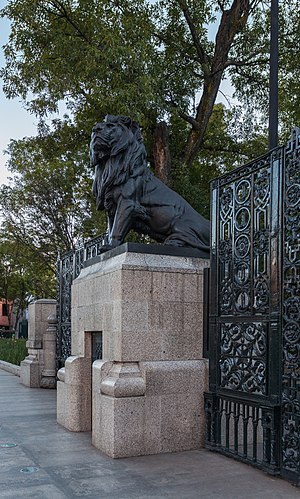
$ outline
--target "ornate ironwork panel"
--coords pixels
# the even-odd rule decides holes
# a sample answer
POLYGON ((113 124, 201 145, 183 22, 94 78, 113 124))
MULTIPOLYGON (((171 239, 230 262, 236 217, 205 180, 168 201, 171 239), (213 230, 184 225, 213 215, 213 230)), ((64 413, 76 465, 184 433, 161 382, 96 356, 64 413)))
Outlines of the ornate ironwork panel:
POLYGON ((282 388, 282 466, 284 474, 300 481, 300 139, 299 130, 296 129, 293 134, 286 150, 284 180, 284 218, 283 273, 283 305, 282 309, 283 325, 283 365, 282 388))
POLYGON ((295 129, 287 146, 277 148, 254 162, 231 172, 212 182, 212 233, 209 318, 208 333, 210 368, 210 391, 206 395, 206 410, 207 424, 206 445, 210 448, 262 467, 272 473, 280 473, 299 483, 300 471, 300 139, 299 130, 295 129))
POLYGON ((216 229, 217 274, 218 284, 217 308, 219 345, 218 358, 218 386, 223 389, 239 391, 253 394, 268 395, 267 368, 270 304, 270 267, 271 263, 270 234, 272 222, 270 200, 272 171, 274 160, 274 155, 268 155, 245 168, 246 175, 241 176, 242 170, 220 178, 217 188, 217 197, 219 217, 216 229))
POLYGON ((247 323, 227 323, 221 324, 220 353, 220 387, 235 390, 251 393, 266 394, 266 363, 267 341, 267 329, 265 324, 259 323, 247 323))
POLYGON ((57 268, 58 283, 57 284, 57 334, 56 361, 58 369, 63 366, 66 359, 70 354, 71 350, 71 285, 75 275, 74 260, 74 252, 69 252, 61 257, 58 261, 57 268))
POLYGON ((230 315, 237 316, 243 315, 250 316, 265 314, 269 312, 269 278, 270 256, 270 197, 271 167, 272 163, 269 156, 252 165, 252 173, 248 166, 249 175, 241 178, 239 174, 234 178, 231 172, 228 183, 226 176, 220 180, 219 191, 219 200, 220 212, 218 238, 219 273, 219 312, 220 316, 230 315))
POLYGON ((85 261, 92 259, 99 255, 101 246, 107 243, 107 234, 103 234, 85 243, 80 244, 73 252, 66 253, 58 258, 57 271, 57 317, 58 321, 57 334, 57 344, 56 361, 58 369, 63 366, 67 357, 71 355, 71 286, 74 279, 79 275, 85 261))

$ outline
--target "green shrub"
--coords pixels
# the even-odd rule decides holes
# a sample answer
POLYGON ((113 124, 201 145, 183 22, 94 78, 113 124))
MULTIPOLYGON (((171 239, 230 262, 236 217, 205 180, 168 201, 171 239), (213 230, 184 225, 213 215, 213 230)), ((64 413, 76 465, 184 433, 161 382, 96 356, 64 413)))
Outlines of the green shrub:
POLYGON ((0 360, 6 361, 15 365, 20 365, 21 361, 27 356, 26 339, 12 339, 0 338, 0 360))

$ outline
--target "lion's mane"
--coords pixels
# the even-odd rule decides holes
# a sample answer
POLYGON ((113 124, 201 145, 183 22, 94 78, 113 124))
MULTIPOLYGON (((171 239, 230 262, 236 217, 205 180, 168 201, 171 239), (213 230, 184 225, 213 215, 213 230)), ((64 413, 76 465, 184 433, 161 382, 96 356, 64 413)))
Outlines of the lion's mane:
POLYGON ((150 174, 146 159, 146 152, 138 124, 127 117, 108 115, 104 123, 99 123, 93 128, 91 140, 91 162, 96 168, 93 192, 97 199, 97 205, 98 209, 103 209, 105 198, 112 187, 125 184, 129 178, 133 178, 150 174), (109 156, 104 162, 99 161, 99 155, 104 149, 109 152, 109 156))

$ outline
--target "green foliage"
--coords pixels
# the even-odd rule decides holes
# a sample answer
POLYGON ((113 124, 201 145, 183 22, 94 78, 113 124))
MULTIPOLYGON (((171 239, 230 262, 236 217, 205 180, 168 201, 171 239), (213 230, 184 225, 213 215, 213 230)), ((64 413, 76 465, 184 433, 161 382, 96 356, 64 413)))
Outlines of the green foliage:
POLYGON ((58 102, 64 98, 68 108, 76 117, 77 123, 88 123, 88 130, 95 121, 99 121, 106 113, 127 114, 130 108, 132 117, 141 119, 144 111, 154 98, 151 68, 155 49, 151 34, 153 30, 147 3, 142 1, 134 2, 125 0, 121 2, 101 1, 43 1, 35 2, 27 1, 9 1, 2 13, 12 20, 12 29, 9 44, 5 47, 6 67, 3 72, 4 90, 9 97, 20 96, 26 99, 31 91, 34 96, 28 103, 28 108, 34 113, 43 117, 48 111, 56 111, 58 102))
MULTIPOLYGON (((88 135, 93 124, 103 118, 107 113, 129 115, 140 122, 143 127, 146 144, 150 146, 153 129, 158 120, 166 118, 170 125, 179 119, 186 130, 184 134, 176 134, 177 150, 182 157, 190 130, 189 117, 195 119, 205 79, 210 71, 215 49, 215 42, 209 41, 208 30, 212 23, 218 24, 222 19, 220 7, 229 8, 233 2, 160 0, 153 1, 77 0, 41 0, 37 3, 30 0, 8 0, 7 5, 2 11, 2 15, 10 18, 12 29, 9 41, 5 47, 6 65, 1 72, 4 82, 4 91, 8 97, 22 96, 28 109, 43 120, 50 112, 57 111, 59 102, 63 100, 74 121, 74 126, 88 135), (186 9, 190 17, 192 28, 187 24, 186 9), (201 50, 205 56, 202 61, 201 50)), ((246 29, 246 34, 236 34, 227 61, 222 70, 233 77, 244 65, 235 65, 233 59, 244 61, 259 74, 266 65, 266 55, 268 36, 265 27, 267 16, 257 1, 252 14, 252 21, 246 29)), ((239 88, 248 88, 242 74, 239 88)), ((266 92, 264 85, 260 85, 261 91, 266 92)))
POLYGON ((11 235, 11 239, 4 239, 3 232, 0 236, 0 273, 1 277, 0 286, 0 296, 6 300, 12 302, 15 306, 15 312, 24 310, 33 297, 40 298, 51 297, 55 297, 55 284, 53 281, 53 270, 47 261, 46 263, 36 249, 33 250, 21 241, 18 243, 15 238, 11 235))
POLYGON ((9 167, 14 176, 14 183, 9 186, 3 185, 0 190, 0 203, 2 210, 2 225, 0 233, 0 295, 18 304, 18 310, 25 308, 31 298, 55 297, 55 271, 58 252, 65 252, 73 249, 79 240, 92 237, 103 231, 106 225, 105 217, 96 213, 95 204, 91 194, 92 172, 89 167, 89 161, 87 147, 88 137, 68 122, 62 122, 57 120, 51 130, 44 127, 40 131, 38 136, 17 141, 11 141, 9 148, 9 167), (1 254, 6 265, 1 267, 1 254))
MULTIPOLYGON (((164 99, 164 109, 172 116, 178 116, 176 109, 189 113, 198 93, 202 90, 204 73, 205 69, 200 60, 183 14, 182 2, 161 0, 155 3, 154 12, 156 19, 154 37, 160 41, 159 49, 156 54, 157 62, 155 69, 161 83, 161 93, 164 99)), ((209 56, 213 57, 214 44, 208 40, 208 26, 216 19, 213 6, 214 2, 200 1, 194 2, 187 2, 198 38, 203 48, 209 56)))
MULTIPOLYGON (((211 69, 216 43, 209 40, 208 31, 211 24, 223 22, 222 9, 230 9, 232 2, 177 0, 136 1, 92 0, 42 0, 38 2, 9 0, 1 15, 9 17, 12 29, 9 41, 5 48, 6 64, 1 73, 4 81, 4 91, 8 97, 22 96, 30 110, 42 119, 55 110, 62 99, 73 118, 75 127, 88 135, 94 122, 101 120, 106 113, 126 114, 139 121, 143 127, 147 145, 151 145, 151 137, 157 120, 164 118, 171 124, 180 119, 186 133, 176 135, 177 155, 172 159, 182 158, 190 128, 188 117, 194 118, 207 75, 211 69)), ((268 37, 265 28, 268 17, 259 2, 253 2, 251 22, 244 33, 237 33, 233 40, 227 62, 220 71, 230 71, 233 77, 238 69, 245 66, 232 64, 232 58, 244 61, 260 73, 262 66, 261 57, 265 57, 268 37), (248 36, 252 44, 247 43, 248 36)))
POLYGON ((8 166, 15 175, 13 186, 2 186, 0 193, 0 201, 5 218, 4 229, 17 240, 30 248, 36 248, 40 256, 47 260, 51 267, 55 262, 58 251, 64 252, 70 250, 80 238, 88 238, 95 235, 99 217, 96 212, 91 192, 92 180, 92 172, 89 167, 89 162, 87 146, 88 138, 69 123, 56 121, 54 131, 45 130, 36 137, 24 139, 20 141, 11 141, 8 151, 10 155, 8 166))
MULTIPOLYGON (((204 143, 198 158, 193 164, 191 168, 187 168, 184 164, 177 162, 173 172, 173 188, 178 192, 198 211, 208 218, 210 218, 210 196, 209 185, 210 181, 240 165, 248 162, 265 153, 267 149, 267 135, 262 133, 263 127, 259 120, 250 122, 244 119, 243 114, 243 110, 239 105, 229 110, 221 104, 216 104, 214 108, 207 131, 204 143)), ((171 136, 171 148, 173 145, 173 139, 171 136)))
MULTIPOLYGON (((269 100, 269 57, 270 9, 270 2, 259 2, 250 19, 245 29, 236 39, 232 52, 232 58, 238 61, 244 61, 245 64, 231 66, 229 73, 233 84, 236 90, 236 95, 246 108, 248 113, 253 116, 254 112, 259 114, 265 125, 267 124, 269 109, 268 110, 269 100)), ((299 49, 300 18, 299 3, 295 0, 283 0, 279 5, 279 123, 280 139, 283 144, 291 133, 292 128, 300 123, 299 77, 298 72, 300 61, 299 49)))
POLYGON ((21 362, 28 354, 26 346, 26 339, 6 339, 0 337, 0 360, 2 360, 10 363, 19 366, 21 362))
MULTIPOLYGON (((169 127, 173 187, 204 215, 209 216, 209 180, 267 151, 267 136, 270 4, 264 1, 168 0, 29 0, 8 0, 0 15, 9 17, 11 24, 11 35, 5 47, 6 66, 0 70, 4 83, 3 90, 8 98, 21 97, 27 109, 39 118, 39 132, 37 137, 11 142, 8 149, 10 170, 14 176, 14 183, 1 187, 0 200, 3 220, 0 244, 10 268, 19 269, 9 273, 10 287, 6 289, 7 296, 17 295, 24 285, 28 296, 54 296, 54 274, 57 251, 65 252, 73 248, 79 240, 90 238, 104 231, 106 225, 105 216, 96 212, 91 190, 93 172, 89 168, 88 145, 92 125, 108 113, 129 115, 141 124, 150 162, 153 167, 152 148, 153 134, 158 121, 164 119, 169 127), (225 77, 233 83, 241 105, 226 109, 222 104, 215 104, 220 82, 225 77), (63 100, 67 113, 61 120, 47 121, 63 100), (230 16, 238 5, 240 10, 232 23, 230 16), (212 24, 216 33, 215 40, 211 35, 212 24), (16 245, 17 254, 11 249, 16 245)), ((296 0, 282 0, 280 8, 280 110, 281 135, 284 141, 292 126, 300 121, 299 82, 298 74, 300 13, 296 0)), ((7 272, 0 261, 0 273, 7 272)))
POLYGON ((248 23, 236 39, 231 51, 232 65, 229 66, 228 72, 236 91, 236 95, 247 107, 250 113, 257 111, 266 119, 268 115, 269 61, 269 54, 270 48, 269 43, 270 24, 269 17, 270 5, 266 5, 265 2, 258 2, 257 6, 253 11, 248 23))
MULTIPOLYGON (((211 42, 210 29, 213 24, 217 33, 225 14, 239 2, 208 0, 157 0, 153 1, 79 0, 8 0, 1 14, 11 20, 11 35, 5 50, 6 64, 1 72, 4 82, 4 91, 8 97, 21 96, 29 109, 43 120, 49 112, 57 111, 59 102, 63 100, 67 108, 74 118, 74 125, 85 133, 106 114, 128 114, 143 125, 147 141, 157 120, 164 118, 171 124, 175 117, 185 119, 184 114, 195 117, 206 75, 210 71, 218 38, 211 42), (188 24, 187 11, 192 27, 188 24)), ((266 120, 268 112, 268 98, 270 7, 269 1, 249 1, 249 11, 241 14, 240 23, 247 23, 236 32, 221 70, 234 84, 238 97, 249 110, 249 114, 243 118, 251 121, 255 110, 266 120)), ((300 15, 296 0, 283 0, 280 5, 280 114, 283 133, 300 119, 298 70, 299 62, 298 50, 300 15)), ((176 137, 182 151, 188 134, 176 137)))
POLYGON ((56 293, 56 289, 54 275, 50 262, 44 259, 35 247, 31 247, 21 240, 16 239, 13 233, 5 232, 0 232, 0 297, 13 305, 13 315, 9 314, 8 317, 10 328, 16 329, 18 321, 22 312, 34 298, 44 298, 55 297, 56 293), (13 317, 15 321, 13 324, 13 317))
POLYGON ((280 5, 280 20, 279 27, 280 31, 279 62, 279 111, 281 134, 281 139, 284 143, 290 135, 292 127, 300 125, 300 101, 299 97, 300 87, 299 73, 300 59, 299 49, 300 25, 300 16, 299 3, 295 0, 289 2, 285 2, 280 5))

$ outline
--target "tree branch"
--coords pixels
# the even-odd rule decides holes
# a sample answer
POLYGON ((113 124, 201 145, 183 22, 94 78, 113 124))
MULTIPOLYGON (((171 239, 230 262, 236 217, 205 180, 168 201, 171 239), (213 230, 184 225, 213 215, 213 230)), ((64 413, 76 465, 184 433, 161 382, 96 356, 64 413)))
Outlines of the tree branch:
POLYGON ((49 0, 49 4, 53 6, 54 9, 56 9, 56 13, 54 10, 50 9, 45 6, 41 7, 48 12, 48 13, 60 18, 65 18, 68 23, 69 23, 82 39, 86 41, 89 45, 93 45, 92 44, 90 40, 74 21, 68 12, 66 8, 63 3, 59 0, 49 0))
POLYGON ((217 2, 221 11, 224 12, 225 9, 224 2, 223 2, 219 0, 217 2))
MULTIPOLYGON (((199 59, 200 63, 205 66, 209 61, 209 59, 198 36, 195 25, 192 19, 190 12, 186 3, 185 0, 177 0, 180 7, 182 11, 188 25, 199 59)), ((205 67, 204 70, 205 72, 205 67)))
POLYGON ((198 130, 200 127, 199 123, 191 116, 178 109, 177 111, 178 111, 179 116, 187 122, 192 125, 193 129, 194 129, 198 130))
POLYGON ((166 104, 168 104, 170 105, 177 110, 179 116, 187 122, 192 125, 193 128, 197 130, 198 128, 199 130, 199 123, 191 116, 186 113, 180 109, 178 104, 171 98, 169 100, 165 99, 166 104))
POLYGON ((231 106, 231 104, 228 98, 223 91, 219 89, 219 93, 221 93, 227 102, 229 106, 230 108, 231 106))
POLYGON ((248 60, 243 61, 233 60, 228 60, 225 64, 224 69, 231 66, 235 66, 239 67, 250 66, 258 64, 265 64, 269 62, 269 58, 262 58, 264 59, 248 60))
MULTIPOLYGON (((194 48, 194 44, 192 42, 190 45, 183 50, 182 48, 180 49, 182 53, 182 57, 187 57, 189 61, 195 62, 195 63, 199 64, 199 58, 197 55, 193 55, 188 52, 188 49, 193 48, 194 48)), ((170 39, 169 41, 167 37, 162 36, 160 33, 157 32, 153 33, 153 36, 166 46, 170 46, 170 39)), ((172 45, 175 46, 173 39, 172 41, 172 45)), ((196 72, 193 73, 197 76, 196 72)), ((203 77, 201 76, 199 75, 199 77, 203 77)))

